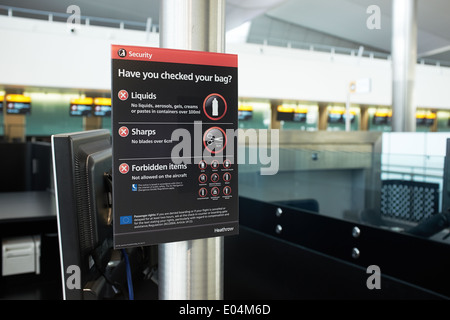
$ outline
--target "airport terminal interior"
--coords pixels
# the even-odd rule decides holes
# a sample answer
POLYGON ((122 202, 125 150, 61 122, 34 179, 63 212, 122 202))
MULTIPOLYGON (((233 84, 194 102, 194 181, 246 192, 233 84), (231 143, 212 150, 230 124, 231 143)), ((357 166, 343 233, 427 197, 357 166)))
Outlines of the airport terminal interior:
MULTIPOLYGON (((136 0, 129 1, 109 0, 0 0, 0 162, 2 170, 0 189, 0 299, 52 300, 71 299, 81 300, 238 299, 286 300, 303 299, 450 299, 450 83, 450 2, 446 0, 136 0), (235 148, 233 169, 215 169, 211 161, 194 184, 199 205, 215 199, 219 211, 226 200, 237 205, 238 233, 216 237, 200 235, 167 243, 113 247, 112 226, 128 226, 128 217, 137 223, 143 215, 110 215, 120 205, 117 180, 126 177, 112 165, 122 134, 117 132, 118 107, 122 99, 112 87, 136 80, 117 80, 111 70, 124 61, 120 51, 111 53, 111 45, 205 51, 199 47, 172 46, 185 32, 168 33, 164 28, 173 20, 201 25, 211 34, 218 13, 224 20, 214 37, 223 38, 224 47, 216 52, 237 57, 237 74, 216 88, 237 88, 225 109, 233 118, 235 148), (222 184, 203 183, 210 171, 222 184), (214 22, 204 27, 205 15, 214 22), (195 10, 185 10, 191 4, 195 10)), ((148 201, 145 212, 161 212, 165 204, 148 201)), ((129 184, 125 192, 150 194, 150 190, 129 184)), ((140 142, 140 150, 148 157, 155 156, 155 149, 140 142)), ((183 212, 184 194, 173 203, 183 212)), ((141 103, 153 103, 151 95, 139 98, 141 103)), ((173 96, 183 86, 166 87, 173 96)), ((146 141, 158 131, 145 130, 146 141)), ((127 61, 137 68, 147 62, 127 61)), ((212 109, 223 98, 217 93, 212 109)), ((173 177, 170 190, 178 189, 173 177)))

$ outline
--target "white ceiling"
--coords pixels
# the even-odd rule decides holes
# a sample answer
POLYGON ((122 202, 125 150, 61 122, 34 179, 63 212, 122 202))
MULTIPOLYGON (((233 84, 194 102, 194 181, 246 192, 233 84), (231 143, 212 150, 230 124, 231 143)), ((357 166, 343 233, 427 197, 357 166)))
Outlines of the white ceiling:
POLYGON ((226 21, 227 29, 230 30, 237 27, 246 22, 251 20, 256 17, 266 12, 271 9, 275 8, 279 5, 285 2, 285 0, 226 0, 226 21))
POLYGON ((36 0, 32 1, 28 0, 0 0, 0 5, 38 10, 61 13, 66 13, 69 6, 74 5, 79 6, 81 15, 86 16, 141 22, 145 23, 148 17, 152 18, 153 23, 159 24, 159 0, 73 0, 36 0))
MULTIPOLYGON (((390 52, 391 42, 392 0, 227 0, 227 29, 231 29, 264 14, 278 21, 296 25, 373 48, 377 48, 381 51, 390 52), (381 29, 369 30, 366 26, 366 21, 370 14, 366 13, 367 7, 371 5, 376 5, 380 7, 381 15, 381 29)), ((146 22, 148 17, 152 18, 152 23, 159 24, 159 0, 41 0, 37 1, 21 0, 0 0, 0 4, 10 6, 65 13, 69 5, 79 5, 82 16, 90 16, 132 21, 146 22)), ((418 0, 418 57, 440 58, 450 60, 450 4, 450 0, 418 0)))
MULTIPOLYGON (((106 18, 129 21, 146 22, 149 17, 151 18, 153 23, 158 24, 159 22, 160 0, 60 0, 41 0, 37 1, 23 0, 0 0, 0 5, 53 12, 66 13, 68 7, 72 5, 79 6, 82 16, 86 16, 106 18)), ((285 0, 226 0, 227 28, 232 29, 272 8, 285 0)))
MULTIPOLYGON (((265 13, 271 17, 348 40, 389 52, 391 48, 392 6, 392 0, 288 0, 276 8, 265 13), (370 5, 379 5, 381 16, 381 29, 370 30, 366 26, 366 22, 370 15, 366 11, 370 5)), ((418 55, 423 57, 432 56, 425 53, 433 53, 434 50, 443 48, 450 51, 450 20, 448 16, 450 12, 450 0, 418 0, 417 16, 418 24, 418 55)))

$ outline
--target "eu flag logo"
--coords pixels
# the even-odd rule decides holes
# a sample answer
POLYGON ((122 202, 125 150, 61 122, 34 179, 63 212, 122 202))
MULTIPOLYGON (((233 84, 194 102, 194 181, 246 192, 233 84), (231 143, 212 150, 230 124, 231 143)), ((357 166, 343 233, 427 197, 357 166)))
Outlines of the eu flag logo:
POLYGON ((119 220, 120 225, 132 224, 132 216, 130 215, 128 216, 120 216, 120 222, 119 220))

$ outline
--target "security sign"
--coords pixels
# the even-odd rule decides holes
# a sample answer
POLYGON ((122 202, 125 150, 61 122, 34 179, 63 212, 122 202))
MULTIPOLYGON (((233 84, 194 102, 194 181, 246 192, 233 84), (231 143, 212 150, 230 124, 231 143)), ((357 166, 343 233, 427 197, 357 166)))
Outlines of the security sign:
POLYGON ((119 135, 122 137, 127 137, 129 133, 128 128, 124 126, 123 126, 119 128, 119 135))
POLYGON ((122 163, 119 168, 120 173, 124 174, 128 173, 129 169, 129 168, 128 164, 124 163, 122 163))
POLYGON ((125 90, 120 90, 118 93, 118 95, 119 99, 123 101, 128 99, 128 92, 125 90))
POLYGON ((112 78, 113 214, 114 248, 122 248, 237 234, 239 230, 237 144, 238 101, 237 90, 237 56, 230 54, 131 46, 113 45, 111 49, 112 61, 112 78))

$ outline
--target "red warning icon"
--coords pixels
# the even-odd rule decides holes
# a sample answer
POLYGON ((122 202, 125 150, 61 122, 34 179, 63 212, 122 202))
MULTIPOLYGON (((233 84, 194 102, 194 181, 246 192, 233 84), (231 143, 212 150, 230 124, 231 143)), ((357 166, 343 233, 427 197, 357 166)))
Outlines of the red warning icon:
POLYGON ((204 160, 203 160, 201 160, 198 165, 200 169, 204 170, 205 168, 206 170, 207 164, 204 160))
POLYGON ((198 179, 200 183, 205 183, 207 180, 207 175, 203 173, 201 174, 200 175, 198 179))
POLYGON ((224 168, 228 168, 227 169, 231 167, 231 161, 227 159, 223 162, 223 164, 224 168))
POLYGON ((220 181, 219 180, 219 174, 215 173, 213 173, 211 177, 211 181, 214 182, 220 181))
POLYGON ((227 173, 224 173, 223 178, 223 180, 227 182, 231 180, 231 174, 229 172, 225 172, 227 173))
POLYGON ((205 188, 201 188, 199 191, 199 196, 203 198, 204 197, 207 195, 207 189, 205 188))
POLYGON ((129 165, 126 163, 122 163, 121 165, 120 163, 119 169, 120 173, 124 174, 128 173, 129 169, 129 165))
POLYGON ((212 197, 213 196, 218 196, 220 192, 218 187, 213 187, 211 190, 212 197))
POLYGON ((217 160, 213 160, 211 163, 211 167, 214 169, 217 169, 219 166, 219 162, 217 160))
POLYGON ((225 186, 223 190, 223 193, 226 195, 230 195, 231 193, 231 187, 227 186, 225 186))
POLYGON ((227 103, 225 99, 220 94, 214 93, 209 95, 208 95, 205 99, 203 103, 203 110, 205 115, 210 119, 214 121, 223 118, 227 111, 227 103))
POLYGON ((214 154, 219 153, 223 151, 227 143, 227 137, 224 130, 222 128, 218 127, 212 127, 208 129, 204 132, 203 139, 203 143, 206 149, 210 152, 214 154))
POLYGON ((119 99, 123 101, 128 99, 128 92, 125 90, 120 90, 118 93, 118 95, 119 99))
POLYGON ((121 127, 120 127, 118 132, 121 137, 127 137, 129 133, 129 129, 127 127, 123 126, 121 127))

